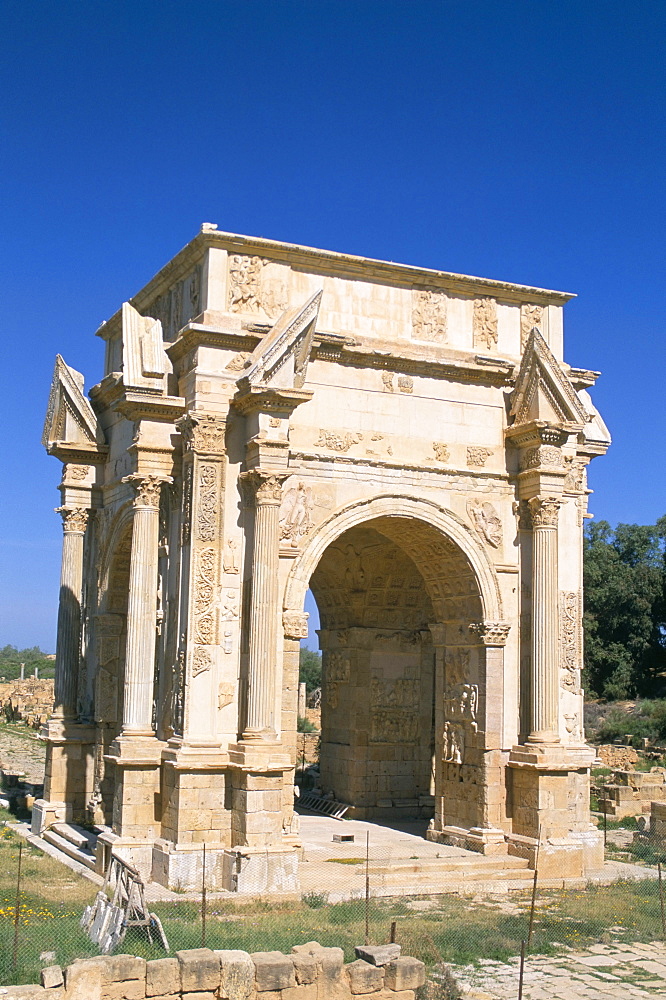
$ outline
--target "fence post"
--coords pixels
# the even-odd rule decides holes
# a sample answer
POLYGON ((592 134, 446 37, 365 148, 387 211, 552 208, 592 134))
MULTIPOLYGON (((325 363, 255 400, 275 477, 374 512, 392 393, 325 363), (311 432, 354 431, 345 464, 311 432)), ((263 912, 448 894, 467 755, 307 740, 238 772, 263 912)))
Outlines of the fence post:
POLYGON ((21 878, 22 854, 23 844, 19 843, 19 849, 17 874, 16 895, 14 921, 13 948, 12 967, 15 970, 17 966, 18 948, 19 917, 20 907, 20 894, 21 878))
POLYGON ((365 888, 365 943, 367 946, 370 942, 369 937, 369 908, 370 892, 369 863, 369 830, 366 833, 366 865, 365 888))
POLYGON ((202 920, 201 943, 202 948, 206 947, 206 845, 204 841, 203 846, 202 877, 202 891, 201 912, 202 920))

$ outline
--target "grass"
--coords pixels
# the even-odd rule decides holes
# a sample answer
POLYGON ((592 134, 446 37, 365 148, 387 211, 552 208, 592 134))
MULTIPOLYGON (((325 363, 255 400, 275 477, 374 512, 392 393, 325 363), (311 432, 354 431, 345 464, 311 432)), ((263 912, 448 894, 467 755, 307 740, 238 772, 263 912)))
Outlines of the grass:
MULTIPOLYGON (((17 968, 12 968, 13 919, 19 839, 8 827, 0 827, 0 984, 38 982, 41 951, 55 951, 58 965, 96 952, 78 925, 83 908, 95 898, 95 885, 35 849, 24 847, 17 968)), ((520 941, 526 937, 529 912, 529 893, 519 893, 501 901, 464 899, 452 896, 371 899, 369 909, 370 940, 374 943, 388 942, 392 920, 397 922, 397 938, 405 953, 419 958, 432 967, 442 962, 463 965, 485 959, 505 960, 520 953, 520 941)), ((354 959, 354 946, 364 941, 365 903, 361 898, 330 904, 325 892, 304 895, 303 900, 279 904, 208 899, 206 946, 213 948, 289 951, 294 944, 315 940, 324 945, 343 947, 347 962, 354 959)), ((590 886, 585 890, 539 892, 532 951, 543 954, 560 953, 563 947, 581 948, 601 940, 648 941, 661 937, 658 887, 655 879, 636 882, 617 882, 610 886, 590 886)), ((172 952, 201 946, 201 913, 198 903, 183 899, 153 905, 162 920, 172 952)), ((135 932, 128 935, 121 949, 148 958, 162 957, 162 950, 135 932)))

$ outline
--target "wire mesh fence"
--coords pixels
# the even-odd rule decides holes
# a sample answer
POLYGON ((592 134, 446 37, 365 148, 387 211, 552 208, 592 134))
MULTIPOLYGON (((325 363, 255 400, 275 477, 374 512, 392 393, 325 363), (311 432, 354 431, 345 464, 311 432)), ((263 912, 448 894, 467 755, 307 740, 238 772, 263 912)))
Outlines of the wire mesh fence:
MULTIPOLYGON (((626 953, 628 948, 665 939, 664 887, 657 850, 636 865, 613 861, 613 837, 626 848, 618 829, 609 830, 608 867, 604 879, 562 888, 562 881, 535 877, 531 871, 507 867, 507 858, 488 858, 426 842, 410 831, 303 815, 301 831, 306 844, 300 866, 300 891, 260 898, 218 891, 212 885, 212 869, 199 867, 200 885, 187 891, 173 892, 150 883, 146 888, 147 905, 163 924, 170 954, 185 948, 241 949, 249 952, 278 950, 288 952, 294 944, 315 940, 326 946, 343 947, 347 962, 355 959, 354 946, 397 941, 404 952, 424 961, 442 992, 431 996, 456 996, 445 983, 446 967, 469 988, 488 981, 489 967, 495 962, 513 991, 496 994, 518 997, 521 947, 529 973, 534 956, 567 956, 591 947, 626 953)), ((28 844, 12 825, 0 827, 0 985, 38 981, 40 968, 99 953, 99 945, 90 940, 80 920, 101 887, 28 844)), ((164 947, 155 935, 151 943, 144 927, 129 927, 121 949, 146 958, 164 957, 164 947)))

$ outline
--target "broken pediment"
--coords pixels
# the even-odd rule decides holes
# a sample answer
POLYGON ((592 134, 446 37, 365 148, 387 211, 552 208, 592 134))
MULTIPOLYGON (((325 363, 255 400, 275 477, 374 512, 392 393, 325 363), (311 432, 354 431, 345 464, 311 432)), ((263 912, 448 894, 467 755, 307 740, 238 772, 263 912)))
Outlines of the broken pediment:
POLYGON ((302 306, 286 310, 280 317, 270 332, 257 346, 248 361, 238 385, 255 388, 259 387, 291 389, 299 389, 303 386, 312 346, 312 342, 323 291, 319 290, 302 306))
POLYGON ((590 419, 590 415, 585 408, 571 381, 564 373, 539 331, 533 327, 527 342, 512 398, 511 413, 514 427, 534 421, 570 425, 571 429, 584 427, 590 419))
POLYGON ((57 354, 42 438, 43 446, 49 451, 56 445, 61 443, 89 448, 94 451, 104 443, 104 438, 96 416, 89 401, 84 394, 84 379, 82 374, 67 365, 61 355, 57 354))
POLYGON ((128 301, 122 304, 123 383, 125 387, 142 391, 165 393, 168 368, 168 360, 163 347, 162 328, 160 320, 142 316, 128 301))

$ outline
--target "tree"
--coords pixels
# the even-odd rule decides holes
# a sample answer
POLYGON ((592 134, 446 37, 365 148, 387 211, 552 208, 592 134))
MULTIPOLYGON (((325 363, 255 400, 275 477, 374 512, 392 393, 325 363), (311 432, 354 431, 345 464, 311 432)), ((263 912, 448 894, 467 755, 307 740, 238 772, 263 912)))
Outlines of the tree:
POLYGON ((299 680, 306 683, 306 690, 308 694, 316 688, 321 686, 322 676, 322 659, 320 653, 302 646, 300 650, 299 667, 299 680))
POLYGON ((666 515, 653 526, 618 524, 615 530, 604 520, 586 527, 584 539, 584 615, 585 643, 584 682, 589 694, 615 699, 646 695, 654 697, 666 691, 666 515))

